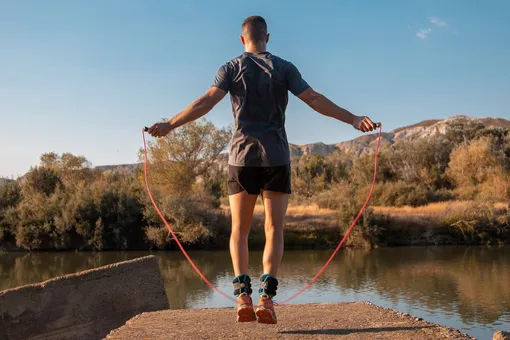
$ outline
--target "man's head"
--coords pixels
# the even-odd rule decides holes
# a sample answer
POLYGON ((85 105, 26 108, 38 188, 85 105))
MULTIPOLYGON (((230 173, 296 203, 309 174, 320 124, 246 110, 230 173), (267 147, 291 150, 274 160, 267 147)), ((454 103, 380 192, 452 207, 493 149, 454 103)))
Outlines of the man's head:
POLYGON ((242 29, 241 42, 247 47, 251 45, 255 46, 259 46, 264 45, 269 41, 269 35, 267 32, 267 25, 265 20, 260 16, 250 16, 243 21, 242 25, 242 29))

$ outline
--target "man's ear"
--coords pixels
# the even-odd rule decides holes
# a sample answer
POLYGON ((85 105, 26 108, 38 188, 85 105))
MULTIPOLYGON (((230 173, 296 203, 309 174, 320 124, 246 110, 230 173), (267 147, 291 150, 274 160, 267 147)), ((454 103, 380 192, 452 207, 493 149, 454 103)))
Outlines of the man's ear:
POLYGON ((244 36, 241 35, 240 38, 242 44, 245 45, 246 45, 246 42, 244 36))
POLYGON ((268 32, 266 35, 266 43, 270 42, 269 41, 270 35, 268 32))

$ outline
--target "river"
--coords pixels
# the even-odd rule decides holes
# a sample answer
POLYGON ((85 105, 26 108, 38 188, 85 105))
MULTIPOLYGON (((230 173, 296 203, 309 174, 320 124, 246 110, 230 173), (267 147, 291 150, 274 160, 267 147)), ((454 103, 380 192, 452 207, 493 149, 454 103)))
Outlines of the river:
MULTIPOLYGON (((457 328, 479 339, 490 339, 494 331, 499 329, 510 330, 510 247, 460 247, 415 247, 383 248, 372 250, 358 250, 344 249, 340 252, 320 279, 308 290, 290 303, 366 301, 421 317, 426 320, 457 328)), ((0 253, 0 290, 43 281, 57 276, 151 254, 150 252, 55 252, 51 253, 0 253)), ((231 302, 207 287, 195 273, 179 252, 153 252, 158 256, 171 308, 223 307, 232 306, 231 302)), ((279 277, 280 284, 276 301, 285 299, 304 285, 318 270, 330 255, 330 251, 307 250, 303 251, 289 251, 285 253, 279 277)), ((232 290, 231 281, 233 274, 228 252, 222 251, 206 252, 190 252, 190 254, 204 274, 222 290, 230 294, 232 290)), ((250 252, 250 273, 255 282, 261 271, 261 252, 250 252)))

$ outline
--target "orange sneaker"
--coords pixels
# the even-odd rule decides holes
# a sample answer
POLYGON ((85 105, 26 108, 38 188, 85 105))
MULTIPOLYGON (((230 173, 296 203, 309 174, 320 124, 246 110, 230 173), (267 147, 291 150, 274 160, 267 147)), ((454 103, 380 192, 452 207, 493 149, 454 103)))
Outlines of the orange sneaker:
POLYGON ((277 320, 272 299, 267 295, 263 294, 260 298, 258 304, 258 308, 257 306, 256 313, 257 319, 259 323, 270 324, 276 324, 277 320))
POLYGON ((238 296, 237 303, 237 322, 251 322, 256 320, 256 316, 253 307, 253 305, 251 297, 246 293, 242 293, 238 296))

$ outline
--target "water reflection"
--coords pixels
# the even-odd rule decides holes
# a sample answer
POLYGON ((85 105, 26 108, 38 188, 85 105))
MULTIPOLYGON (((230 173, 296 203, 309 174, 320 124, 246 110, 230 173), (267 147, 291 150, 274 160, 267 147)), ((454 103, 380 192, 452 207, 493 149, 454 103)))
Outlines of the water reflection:
POLYGON ((0 290, 16 287, 22 285, 44 281, 55 277, 101 266, 142 256, 146 255, 146 253, 113 252, 98 253, 86 252, 65 252, 43 253, 10 253, 0 252, 0 290))
MULTIPOLYGON (((428 319, 462 329, 475 336, 488 337, 495 328, 510 328, 510 248, 460 247, 406 248, 383 248, 370 251, 344 249, 335 259, 326 272, 310 289, 293 303, 366 300, 424 317, 428 319)), ((6 253, 0 254, 0 290, 49 279, 61 275, 147 255, 147 252, 106 252, 102 253, 44 253, 24 254, 6 253)), ((171 308, 210 307, 231 306, 230 302, 209 289, 194 272, 182 255, 176 252, 157 253, 171 308)), ((278 297, 280 301, 299 289, 316 273, 330 255, 330 251, 290 251, 285 253, 280 276, 281 283, 278 297)), ((230 281, 233 275, 228 252, 192 252, 191 256, 206 276, 222 290, 230 294, 232 289, 230 281)), ((261 273, 261 252, 252 252, 250 259, 250 272, 254 278, 261 273)))

